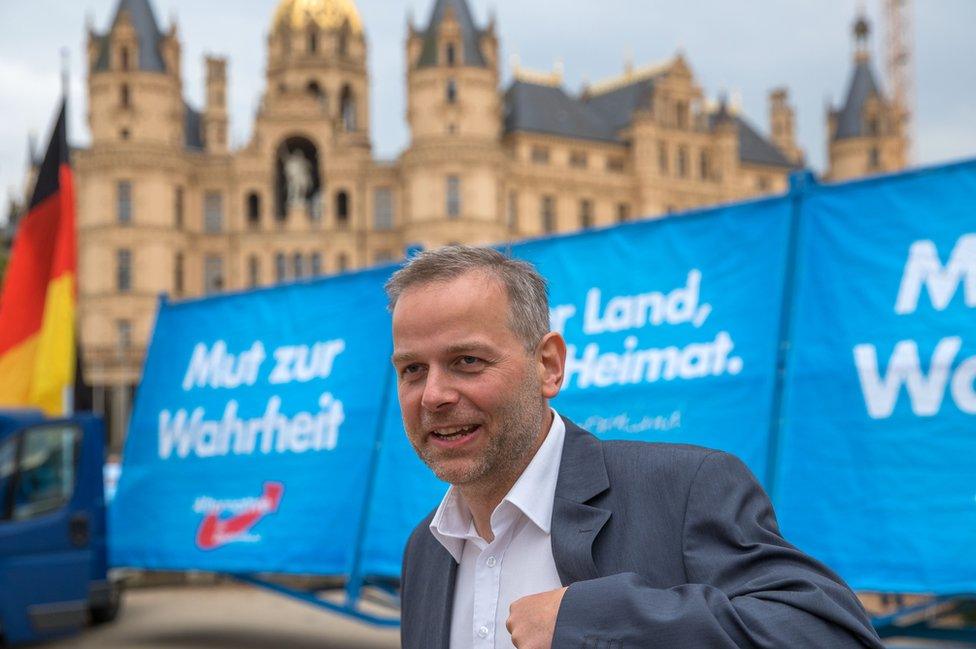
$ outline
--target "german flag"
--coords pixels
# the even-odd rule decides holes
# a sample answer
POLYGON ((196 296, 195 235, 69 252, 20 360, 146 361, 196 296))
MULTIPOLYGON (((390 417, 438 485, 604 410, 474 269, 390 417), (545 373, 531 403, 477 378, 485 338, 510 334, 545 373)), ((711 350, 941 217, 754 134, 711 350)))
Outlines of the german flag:
POLYGON ((62 101, 56 124, 36 181, 28 212, 21 220, 15 237, 4 284, 0 297, 0 407, 36 407, 51 415, 65 414, 71 407, 71 395, 75 372, 76 243, 74 193, 66 131, 66 101, 62 101))

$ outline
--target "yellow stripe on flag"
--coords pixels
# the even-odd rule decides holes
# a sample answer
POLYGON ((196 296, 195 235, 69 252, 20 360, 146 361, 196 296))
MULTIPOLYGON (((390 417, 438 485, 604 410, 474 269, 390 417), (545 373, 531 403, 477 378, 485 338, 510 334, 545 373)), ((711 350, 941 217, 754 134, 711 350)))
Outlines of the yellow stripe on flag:
POLYGON ((35 334, 25 339, 20 343, 0 356, 0 407, 10 407, 23 408, 29 406, 28 399, 29 389, 34 366, 39 335, 35 334))
POLYGON ((74 380, 75 364, 74 324, 75 319, 74 274, 66 273, 48 283, 41 329, 38 336, 38 343, 27 401, 50 415, 62 415, 66 413, 65 397, 74 380))

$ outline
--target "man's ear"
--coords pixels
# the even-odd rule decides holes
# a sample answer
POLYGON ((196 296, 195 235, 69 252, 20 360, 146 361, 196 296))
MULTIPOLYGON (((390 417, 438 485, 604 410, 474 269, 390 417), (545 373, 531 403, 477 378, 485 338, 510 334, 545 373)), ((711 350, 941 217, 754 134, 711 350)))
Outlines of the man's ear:
POLYGON ((565 341, 559 332, 550 332, 542 338, 537 348, 536 359, 542 390, 542 395, 547 399, 554 398, 560 390, 563 381, 567 350, 565 341))

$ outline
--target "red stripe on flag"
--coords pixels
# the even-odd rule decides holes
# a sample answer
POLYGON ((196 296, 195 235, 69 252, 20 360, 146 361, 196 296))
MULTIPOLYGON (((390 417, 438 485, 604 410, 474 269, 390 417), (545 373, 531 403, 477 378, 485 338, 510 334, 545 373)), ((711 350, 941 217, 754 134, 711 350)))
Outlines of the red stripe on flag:
POLYGON ((51 280, 55 279, 66 273, 76 273, 75 208, 72 170, 68 164, 61 164, 59 170, 59 190, 56 195, 60 204, 60 220, 58 228, 57 239, 50 275, 51 280))
MULTIPOLYGON (((61 217, 64 211, 61 195, 58 191, 37 205, 21 220, 12 250, 2 293, 0 297, 0 355, 38 332, 41 325, 48 284, 51 278, 56 248, 63 250, 62 246, 56 245, 66 236, 60 228, 61 217)), ((73 261, 74 251, 66 261, 73 261)), ((64 252, 59 256, 64 260, 64 252)))

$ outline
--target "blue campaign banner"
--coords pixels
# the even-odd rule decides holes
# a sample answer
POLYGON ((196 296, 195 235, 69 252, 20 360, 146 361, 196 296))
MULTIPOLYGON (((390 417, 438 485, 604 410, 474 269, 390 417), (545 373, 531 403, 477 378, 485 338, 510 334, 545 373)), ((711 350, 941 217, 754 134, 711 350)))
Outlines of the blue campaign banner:
POLYGON ((551 317, 554 329, 563 332, 568 344, 566 378, 554 407, 599 437, 687 443, 730 451, 741 457, 761 480, 766 473, 768 431, 774 392, 777 347, 791 216, 791 200, 783 197, 631 224, 553 240, 541 240, 514 246, 511 253, 534 263, 550 283, 551 317))
POLYGON ((449 485, 437 479, 416 455, 404 432, 395 384, 395 372, 390 371, 391 395, 385 411, 385 423, 381 449, 376 471, 376 480, 368 518, 368 525, 363 543, 361 571, 365 574, 399 578, 404 547, 411 531, 440 501, 449 485))
POLYGON ((381 286, 390 269, 382 269, 185 303, 161 304, 126 442, 122 475, 110 513, 112 565, 160 569, 197 569, 232 572, 349 574, 355 560, 384 395, 381 388, 389 371, 390 323, 381 286))
POLYGON ((775 498, 784 533, 802 548, 827 562, 856 588, 887 591, 953 593, 976 591, 976 370, 976 162, 966 163, 842 185, 814 187, 803 197, 789 367, 775 498))
MULTIPOLYGON (((762 480, 766 471, 769 419, 773 402, 777 347, 792 203, 783 197, 515 245, 505 251, 534 263, 549 281, 551 324, 565 335, 570 349, 563 393, 553 402, 556 409, 603 438, 668 441, 704 445, 737 453, 762 480)), ((393 389, 363 552, 363 571, 369 574, 398 575, 403 547, 410 531, 439 501, 446 489, 416 457, 404 435, 393 389)))

